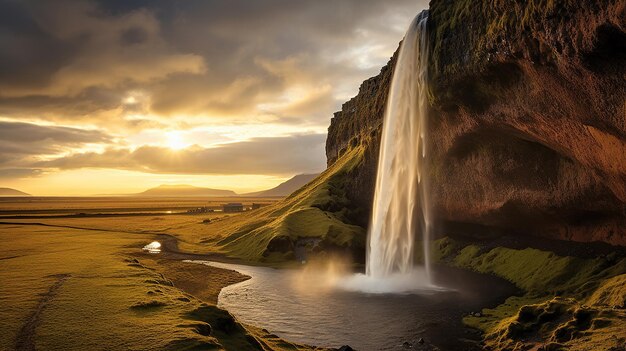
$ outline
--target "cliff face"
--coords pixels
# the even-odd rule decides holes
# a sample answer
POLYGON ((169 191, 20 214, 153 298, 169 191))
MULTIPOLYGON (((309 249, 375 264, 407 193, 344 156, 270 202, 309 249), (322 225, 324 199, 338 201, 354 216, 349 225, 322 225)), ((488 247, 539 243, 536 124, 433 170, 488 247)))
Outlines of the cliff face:
POLYGON ((365 227, 368 223, 376 177, 380 141, 382 130, 382 122, 389 89, 398 52, 396 51, 392 58, 381 70, 380 74, 363 82, 359 90, 358 95, 342 105, 342 110, 335 113, 328 130, 328 135, 326 143, 326 153, 328 166, 332 165, 339 157, 354 148, 362 145, 364 152, 360 165, 353 170, 351 176, 343 185, 351 201, 357 206, 362 208, 363 215, 354 220, 359 224, 365 227))
MULTIPOLYGON (((431 78, 432 109, 429 130, 433 202, 441 230, 466 234, 515 233, 579 241, 603 241, 626 246, 626 0, 594 1, 503 1, 431 0, 429 26, 432 43, 431 78)), ((384 107, 394 63, 393 58, 379 75, 364 82, 357 96, 345 104, 332 120, 327 141, 327 157, 330 165, 342 153, 357 145, 365 145, 365 159, 345 186, 349 198, 367 210, 371 205, 384 107)))

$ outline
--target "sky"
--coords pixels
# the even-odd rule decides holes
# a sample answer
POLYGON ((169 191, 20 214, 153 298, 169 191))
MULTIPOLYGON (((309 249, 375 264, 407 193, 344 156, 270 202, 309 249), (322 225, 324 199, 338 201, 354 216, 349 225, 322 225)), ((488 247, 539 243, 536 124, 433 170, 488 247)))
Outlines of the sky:
POLYGON ((37 195, 82 195, 134 193, 162 184, 185 184, 233 190, 240 193, 270 188, 296 174, 323 171, 326 163, 324 149, 327 128, 333 113, 347 100, 357 94, 360 82, 377 74, 396 49, 414 15, 428 6, 426 0, 197 0, 175 1, 150 0, 52 1, 0 0, 0 187, 11 187, 37 195))

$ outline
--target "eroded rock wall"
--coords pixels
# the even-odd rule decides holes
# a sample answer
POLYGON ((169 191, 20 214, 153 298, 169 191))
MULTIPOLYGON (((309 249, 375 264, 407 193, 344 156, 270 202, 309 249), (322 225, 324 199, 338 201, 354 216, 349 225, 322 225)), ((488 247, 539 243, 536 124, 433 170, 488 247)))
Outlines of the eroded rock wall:
MULTIPOLYGON (((580 241, 602 241, 626 246, 626 0, 592 1, 498 1, 432 0, 429 22, 432 45, 431 78, 432 108, 430 128, 432 189, 435 209, 441 230, 477 235, 488 233, 514 233, 580 241)), ((371 205, 383 113, 394 62, 393 58, 380 75, 365 81, 357 96, 345 104, 332 120, 327 141, 327 153, 329 165, 341 153, 359 144, 366 145, 366 156, 355 178, 346 187, 350 199, 367 210, 371 205)))

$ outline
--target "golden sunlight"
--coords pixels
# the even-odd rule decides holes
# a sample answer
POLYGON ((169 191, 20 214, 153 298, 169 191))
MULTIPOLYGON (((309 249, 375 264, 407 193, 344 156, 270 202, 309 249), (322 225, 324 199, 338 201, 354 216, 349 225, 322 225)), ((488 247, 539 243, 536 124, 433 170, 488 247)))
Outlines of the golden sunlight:
POLYGON ((176 131, 166 132, 167 142, 167 147, 168 147, 173 150, 180 150, 190 146, 190 145, 183 136, 182 132, 176 131))

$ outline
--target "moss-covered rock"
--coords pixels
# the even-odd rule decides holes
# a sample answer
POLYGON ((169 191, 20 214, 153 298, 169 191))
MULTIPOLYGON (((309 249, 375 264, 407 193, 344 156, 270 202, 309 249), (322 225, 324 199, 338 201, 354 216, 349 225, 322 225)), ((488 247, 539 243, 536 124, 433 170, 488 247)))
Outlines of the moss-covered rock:
POLYGON ((615 254, 597 258, 582 258, 556 255, 552 252, 529 248, 517 249, 502 247, 489 248, 485 245, 466 244, 448 237, 432 242, 433 257, 439 262, 483 273, 496 275, 510 281, 524 291, 523 295, 510 297, 503 304, 492 309, 483 309, 479 316, 471 315, 464 318, 464 324, 484 331, 486 345, 492 350, 519 350, 539 347, 543 350, 582 350, 609 349, 626 341, 626 312, 622 306, 626 285, 624 278, 626 271, 626 258, 615 254))

